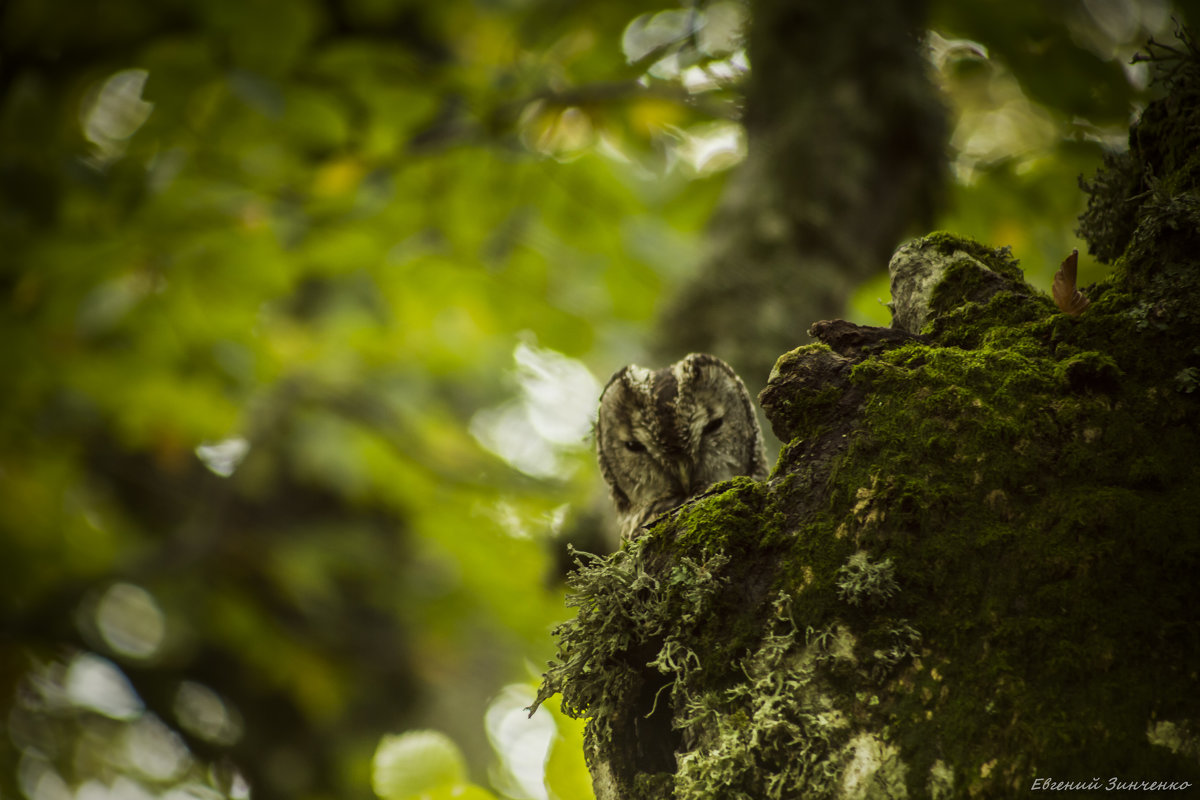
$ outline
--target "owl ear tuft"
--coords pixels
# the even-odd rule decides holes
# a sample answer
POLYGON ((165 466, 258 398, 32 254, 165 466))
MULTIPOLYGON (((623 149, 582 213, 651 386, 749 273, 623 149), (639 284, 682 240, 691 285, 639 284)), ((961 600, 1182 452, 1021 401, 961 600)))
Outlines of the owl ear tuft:
POLYGON ((618 513, 623 538, 628 538, 637 526, 705 490, 711 483, 741 474, 760 479, 768 475, 763 440, 753 401, 742 381, 727 363, 709 354, 693 353, 665 368, 654 371, 631 365, 615 373, 602 392, 595 430, 598 462, 618 513), (627 426, 637 427, 640 443, 655 453, 655 458, 632 457, 627 426), (716 421, 710 420, 703 434, 692 426, 703 411, 720 414, 716 421), (722 433, 703 448, 692 438, 715 432, 719 427, 722 433))

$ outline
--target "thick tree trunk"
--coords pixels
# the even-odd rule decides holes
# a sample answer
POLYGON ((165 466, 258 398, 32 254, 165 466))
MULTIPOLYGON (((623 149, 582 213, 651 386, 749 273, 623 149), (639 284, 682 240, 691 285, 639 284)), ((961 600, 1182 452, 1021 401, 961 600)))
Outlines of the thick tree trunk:
POLYGON ((599 798, 797 798, 1004 797, 1044 788, 1109 790, 1125 783, 1179 790, 1200 786, 1200 586, 1200 210, 1200 162, 1193 139, 1200 128, 1200 57, 1193 53, 1171 80, 1171 95, 1149 107, 1131 137, 1132 151, 1096 178, 1083 234, 1121 255, 1111 278, 1087 291, 1092 304, 1077 317, 1058 312, 1045 294, 1027 285, 1011 254, 942 233, 903 247, 893 261, 895 286, 914 331, 866 329, 840 322, 813 326, 818 342, 781 357, 760 400, 785 447, 769 480, 735 479, 674 511, 618 553, 584 566, 575 583, 578 617, 558 630, 560 657, 548 674, 542 695, 560 691, 567 711, 587 717, 588 752, 599 798), (1132 224, 1114 225, 1113 208, 1132 224), (914 275, 929 278, 913 292, 914 275))
POLYGON ((840 315, 853 288, 878 272, 905 231, 927 223, 945 170, 946 117, 919 49, 925 3, 878 1, 834 4, 811 0, 755 0, 751 5, 750 57, 752 68, 746 99, 747 159, 731 177, 709 233, 709 256, 699 273, 666 310, 659 331, 659 357, 670 362, 693 350, 717 353, 734 365, 752 387, 761 386, 778 354, 805 340, 809 322, 840 315))

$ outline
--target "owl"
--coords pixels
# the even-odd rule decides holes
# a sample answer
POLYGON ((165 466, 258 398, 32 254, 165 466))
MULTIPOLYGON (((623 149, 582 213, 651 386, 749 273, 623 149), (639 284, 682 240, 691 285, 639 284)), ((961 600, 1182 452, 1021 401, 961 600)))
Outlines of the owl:
POLYGON ((749 393, 735 371, 721 359, 705 354, 692 354, 670 366, 654 371, 634 365, 623 368, 610 379, 601 396, 596 427, 596 442, 600 467, 616 507, 622 539, 628 539, 647 522, 707 489, 713 483, 743 474, 762 479, 768 474, 764 443, 749 393))

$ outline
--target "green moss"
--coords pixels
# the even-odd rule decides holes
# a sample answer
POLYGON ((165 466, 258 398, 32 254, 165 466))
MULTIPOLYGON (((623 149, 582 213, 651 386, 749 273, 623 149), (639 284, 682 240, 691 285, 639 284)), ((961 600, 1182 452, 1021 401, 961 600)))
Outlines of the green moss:
POLYGON ((1143 175, 1141 164, 1128 152, 1116 154, 1106 154, 1102 166, 1092 181, 1080 180, 1080 186, 1089 196, 1087 209, 1080 217, 1080 225, 1075 232, 1088 242, 1088 252, 1104 262, 1114 262, 1124 251, 1135 230, 1135 216, 1130 213, 1129 199, 1142 191, 1143 175))
POLYGON ((838 424, 845 398, 839 388, 839 378, 849 367, 847 360, 833 352, 827 344, 818 343, 799 347, 779 357, 772 371, 774 383, 781 390, 763 394, 760 399, 770 416, 774 432, 783 441, 789 441, 797 436, 816 437, 827 433, 838 424))
MULTIPOLYGON (((850 540, 870 554, 864 564, 893 563, 899 592, 884 613, 863 614, 811 599, 832 589, 818 577, 797 598, 797 610, 829 629, 831 615, 856 632, 859 667, 840 677, 850 685, 887 680, 884 693, 856 694, 859 706, 844 713, 880 720, 894 734, 910 767, 909 791, 919 797, 937 764, 951 763, 981 794, 1009 793, 1028 775, 1098 764, 1197 775, 1197 769, 1144 737, 1148 721, 1197 693, 1197 675, 1179 664, 1147 664, 1143 656, 1167 630, 1179 630, 1198 596, 1186 574, 1200 565, 1194 531, 1200 508, 1200 474, 1193 465, 1200 446, 1197 406, 1175 388, 1174 377, 1198 341, 1189 320, 1177 314, 1158 327, 1139 326, 1136 296, 1119 286, 1106 286, 1082 319, 1059 314, 1043 299, 1002 291, 983 303, 967 303, 940 316, 930 330, 931 344, 909 344, 854 365, 849 382, 865 394, 864 416, 830 482, 827 521, 808 530, 806 536, 850 540), (918 648, 943 655, 939 664, 911 665, 918 648), (913 596, 939 598, 933 605, 912 603, 913 596), (1159 431, 1148 453, 1146 430, 1159 431)), ((828 552, 814 548, 803 555, 811 573, 828 575, 828 552)), ((833 584, 848 600, 855 570, 848 561, 833 584)), ((1187 661, 1200 655, 1194 638, 1174 655, 1187 661)), ((1189 702, 1186 713, 1194 720, 1200 708, 1189 702)))
POLYGON ((743 476, 711 487, 705 496, 705 502, 687 504, 679 510, 673 523, 671 538, 659 537, 655 541, 659 543, 669 542, 670 548, 737 549, 745 542, 760 543, 778 531, 779 521, 772 519, 763 519, 762 514, 767 493, 765 485, 743 476))
MULTIPOLYGON (((1146 58, 1170 91, 1149 105, 1130 132, 1128 152, 1107 157, 1092 181, 1080 181, 1081 188, 1089 195, 1087 211, 1080 217, 1079 235, 1089 242, 1089 251, 1104 261, 1117 261, 1130 250, 1138 251, 1137 234, 1149 220, 1163 217, 1163 205, 1195 198, 1200 189, 1200 52, 1192 35, 1185 30, 1173 48, 1152 44, 1146 58)), ((1122 277, 1132 286, 1151 274, 1161 262, 1157 257, 1146 260, 1126 258, 1122 277)), ((1178 229, 1190 243, 1194 254, 1197 240, 1196 227, 1178 229)))
POLYGON ((944 311, 931 322, 927 330, 929 336, 944 346, 951 346, 969 349, 990 345, 994 347, 1027 347, 1032 345, 1018 327, 1042 319, 1052 312, 1052 302, 1046 297, 1031 292, 1000 290, 982 302, 965 301, 963 305, 944 311))
POLYGON ((1007 251, 988 252, 986 262, 974 256, 956 250, 957 256, 947 267, 939 282, 934 288, 929 304, 932 315, 937 316, 972 303, 987 302, 999 293, 1017 296, 1019 302, 1023 302, 1036 293, 1026 285, 1015 261, 1007 257, 1007 251))
MULTIPOLYGON (((1178 629, 1197 595, 1185 573, 1199 566, 1195 528, 1199 508, 1197 408, 1163 386, 1184 341, 1196 341, 1189 326, 1178 324, 1137 337, 1128 294, 1111 293, 1078 321, 1049 312, 1041 302, 1022 306, 1003 294, 941 316, 933 328, 934 345, 910 345, 855 366, 852 379, 869 397, 863 433, 837 477, 834 495, 846 515, 845 528, 871 553, 893 559, 902 593, 943 598, 910 619, 925 649, 945 655, 945 663, 909 674, 917 693, 898 692, 882 703, 911 766, 910 793, 923 791, 919 779, 942 760, 978 776, 990 754, 1005 754, 1009 762, 976 779, 980 792, 1012 791, 1007 782, 1029 774, 1084 768, 1139 769, 1171 763, 1177 775, 1198 772, 1145 739, 1147 721, 1199 688, 1195 673, 1176 665, 1149 665, 1144 658, 1164 631, 1178 629), (1146 430, 1160 431, 1148 454, 1146 430)), ((1199 655, 1194 638, 1182 652, 1199 655)))
POLYGON ((907 243, 897 250, 889 266, 892 284, 893 326, 909 332, 927 332, 940 316, 961 308, 984 304, 997 294, 1014 294, 1021 303, 1040 296, 1026 284, 1020 269, 1008 248, 991 249, 969 238, 938 232, 907 243))
POLYGON ((638 797, 654 798, 659 797, 668 797, 672 795, 674 784, 674 774, 665 772, 648 774, 639 774, 634 781, 635 792, 638 797))
POLYGON ((1017 260, 1013 258, 1009 248, 992 248, 968 237, 944 231, 938 231, 925 235, 921 240, 943 255, 951 256, 957 253, 963 253, 984 266, 989 270, 1010 281, 1023 282, 1024 277, 1017 260))
POLYGON ((1118 390, 1123 372, 1110 355, 1097 351, 1083 351, 1072 354, 1058 362, 1054 367, 1055 373, 1063 384, 1075 392, 1092 391, 1114 392, 1118 390))

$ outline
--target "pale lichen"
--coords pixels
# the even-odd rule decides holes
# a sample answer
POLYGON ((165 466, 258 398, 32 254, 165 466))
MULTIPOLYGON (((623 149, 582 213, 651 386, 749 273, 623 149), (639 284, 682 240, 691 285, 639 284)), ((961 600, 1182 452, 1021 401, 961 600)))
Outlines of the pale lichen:
POLYGON ((846 800, 906 800, 909 796, 906 783, 907 768, 896 746, 868 732, 861 732, 845 746, 849 756, 842 776, 840 797, 846 800))

